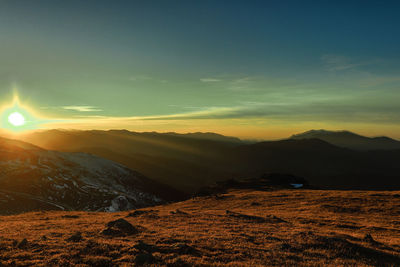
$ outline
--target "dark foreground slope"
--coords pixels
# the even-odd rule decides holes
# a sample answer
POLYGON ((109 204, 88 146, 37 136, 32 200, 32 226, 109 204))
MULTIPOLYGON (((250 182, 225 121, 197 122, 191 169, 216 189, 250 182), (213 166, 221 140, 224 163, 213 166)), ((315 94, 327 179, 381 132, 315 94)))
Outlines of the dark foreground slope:
POLYGON ((196 198, 182 202, 127 212, 109 213, 83 212, 40 212, 0 217, 0 262, 5 265, 80 266, 127 266, 147 264, 161 266, 305 266, 400 266, 400 192, 331 191, 311 190, 286 190, 270 191, 236 190, 221 195, 196 198))
POLYGON ((306 178, 311 184, 322 187, 349 189, 400 189, 400 150, 390 150, 360 151, 336 146, 319 139, 295 139, 248 144, 235 139, 207 134, 184 135, 152 133, 140 133, 125 131, 65 131, 53 130, 35 133, 25 136, 25 140, 49 149, 74 152, 86 152, 118 162, 140 172, 152 179, 187 192, 192 192, 218 181, 230 179, 258 178, 265 173, 287 173, 306 178))

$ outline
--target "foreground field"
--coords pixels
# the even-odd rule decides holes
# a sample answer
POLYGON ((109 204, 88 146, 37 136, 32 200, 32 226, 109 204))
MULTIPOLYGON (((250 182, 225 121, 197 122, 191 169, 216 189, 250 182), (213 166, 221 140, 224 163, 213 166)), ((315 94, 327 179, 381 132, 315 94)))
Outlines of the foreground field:
POLYGON ((187 201, 128 212, 108 213, 82 212, 34 212, 0 218, 0 263, 4 265, 104 266, 161 265, 173 266, 244 265, 254 266, 271 265, 281 266, 286 265, 367 265, 400 265, 400 192, 392 192, 297 190, 260 191, 248 190, 236 190, 215 196, 193 198, 187 201))

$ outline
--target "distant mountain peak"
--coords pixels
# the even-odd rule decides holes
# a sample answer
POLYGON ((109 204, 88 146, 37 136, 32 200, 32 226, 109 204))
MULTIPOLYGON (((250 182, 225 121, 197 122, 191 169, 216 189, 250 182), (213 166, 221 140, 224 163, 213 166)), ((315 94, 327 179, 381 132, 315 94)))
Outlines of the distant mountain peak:
POLYGON ((302 133, 292 135, 291 138, 298 137, 306 136, 311 138, 316 135, 344 135, 342 134, 356 136, 362 136, 350 131, 344 130, 339 130, 335 131, 322 129, 313 129, 302 133))
POLYGON ((368 137, 364 136, 348 131, 344 130, 338 131, 332 131, 322 129, 318 130, 311 130, 301 133, 292 135, 289 139, 308 139, 317 138, 337 146, 358 150, 387 150, 400 149, 400 142, 385 136, 375 137, 368 137))

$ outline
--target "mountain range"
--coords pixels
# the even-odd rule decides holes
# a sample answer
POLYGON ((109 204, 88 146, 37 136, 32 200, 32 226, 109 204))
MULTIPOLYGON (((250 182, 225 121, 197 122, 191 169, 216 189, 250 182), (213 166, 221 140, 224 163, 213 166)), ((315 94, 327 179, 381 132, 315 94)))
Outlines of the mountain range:
POLYGON ((299 140, 304 139, 314 139, 314 138, 322 140, 337 146, 358 150, 387 150, 400 149, 400 142, 396 140, 384 136, 376 137, 367 137, 363 136, 347 131, 338 131, 316 130, 312 130, 291 136, 291 139, 295 139, 299 140))
MULTIPOLYGON (((400 188, 400 167, 398 163, 400 156, 400 151, 397 147, 398 141, 392 140, 393 147, 371 145, 376 139, 359 136, 348 132, 311 131, 285 140, 257 142, 250 143, 234 138, 226 137, 214 134, 192 134, 158 133, 154 132, 146 133, 131 132, 126 130, 92 131, 49 130, 31 133, 21 137, 25 141, 47 149, 65 152, 77 152, 88 153, 117 162, 148 177, 153 180, 187 193, 192 193, 205 186, 221 181, 233 178, 238 179, 258 178, 267 173, 286 173, 306 178, 310 184, 324 188, 355 189, 393 189, 400 188), (355 149, 356 145, 352 146, 347 136, 360 138, 371 142, 366 142, 362 149, 355 149), (330 136, 329 140, 323 140, 326 135, 330 136)), ((378 138, 378 140, 390 140, 387 138, 378 138)))

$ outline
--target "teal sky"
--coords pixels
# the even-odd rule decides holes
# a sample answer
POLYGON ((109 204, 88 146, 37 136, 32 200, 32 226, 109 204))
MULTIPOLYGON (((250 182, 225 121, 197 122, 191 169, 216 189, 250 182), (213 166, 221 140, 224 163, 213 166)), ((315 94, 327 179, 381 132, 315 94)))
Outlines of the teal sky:
POLYGON ((21 101, 46 119, 55 119, 45 127, 88 128, 126 128, 132 130, 189 131, 200 130, 256 138, 275 138, 310 128, 347 129, 370 135, 388 135, 400 139, 400 33, 400 5, 395 1, 128 1, 34 1, 2 0, 0 5, 0 94, 3 103, 11 102, 15 86, 21 101))

